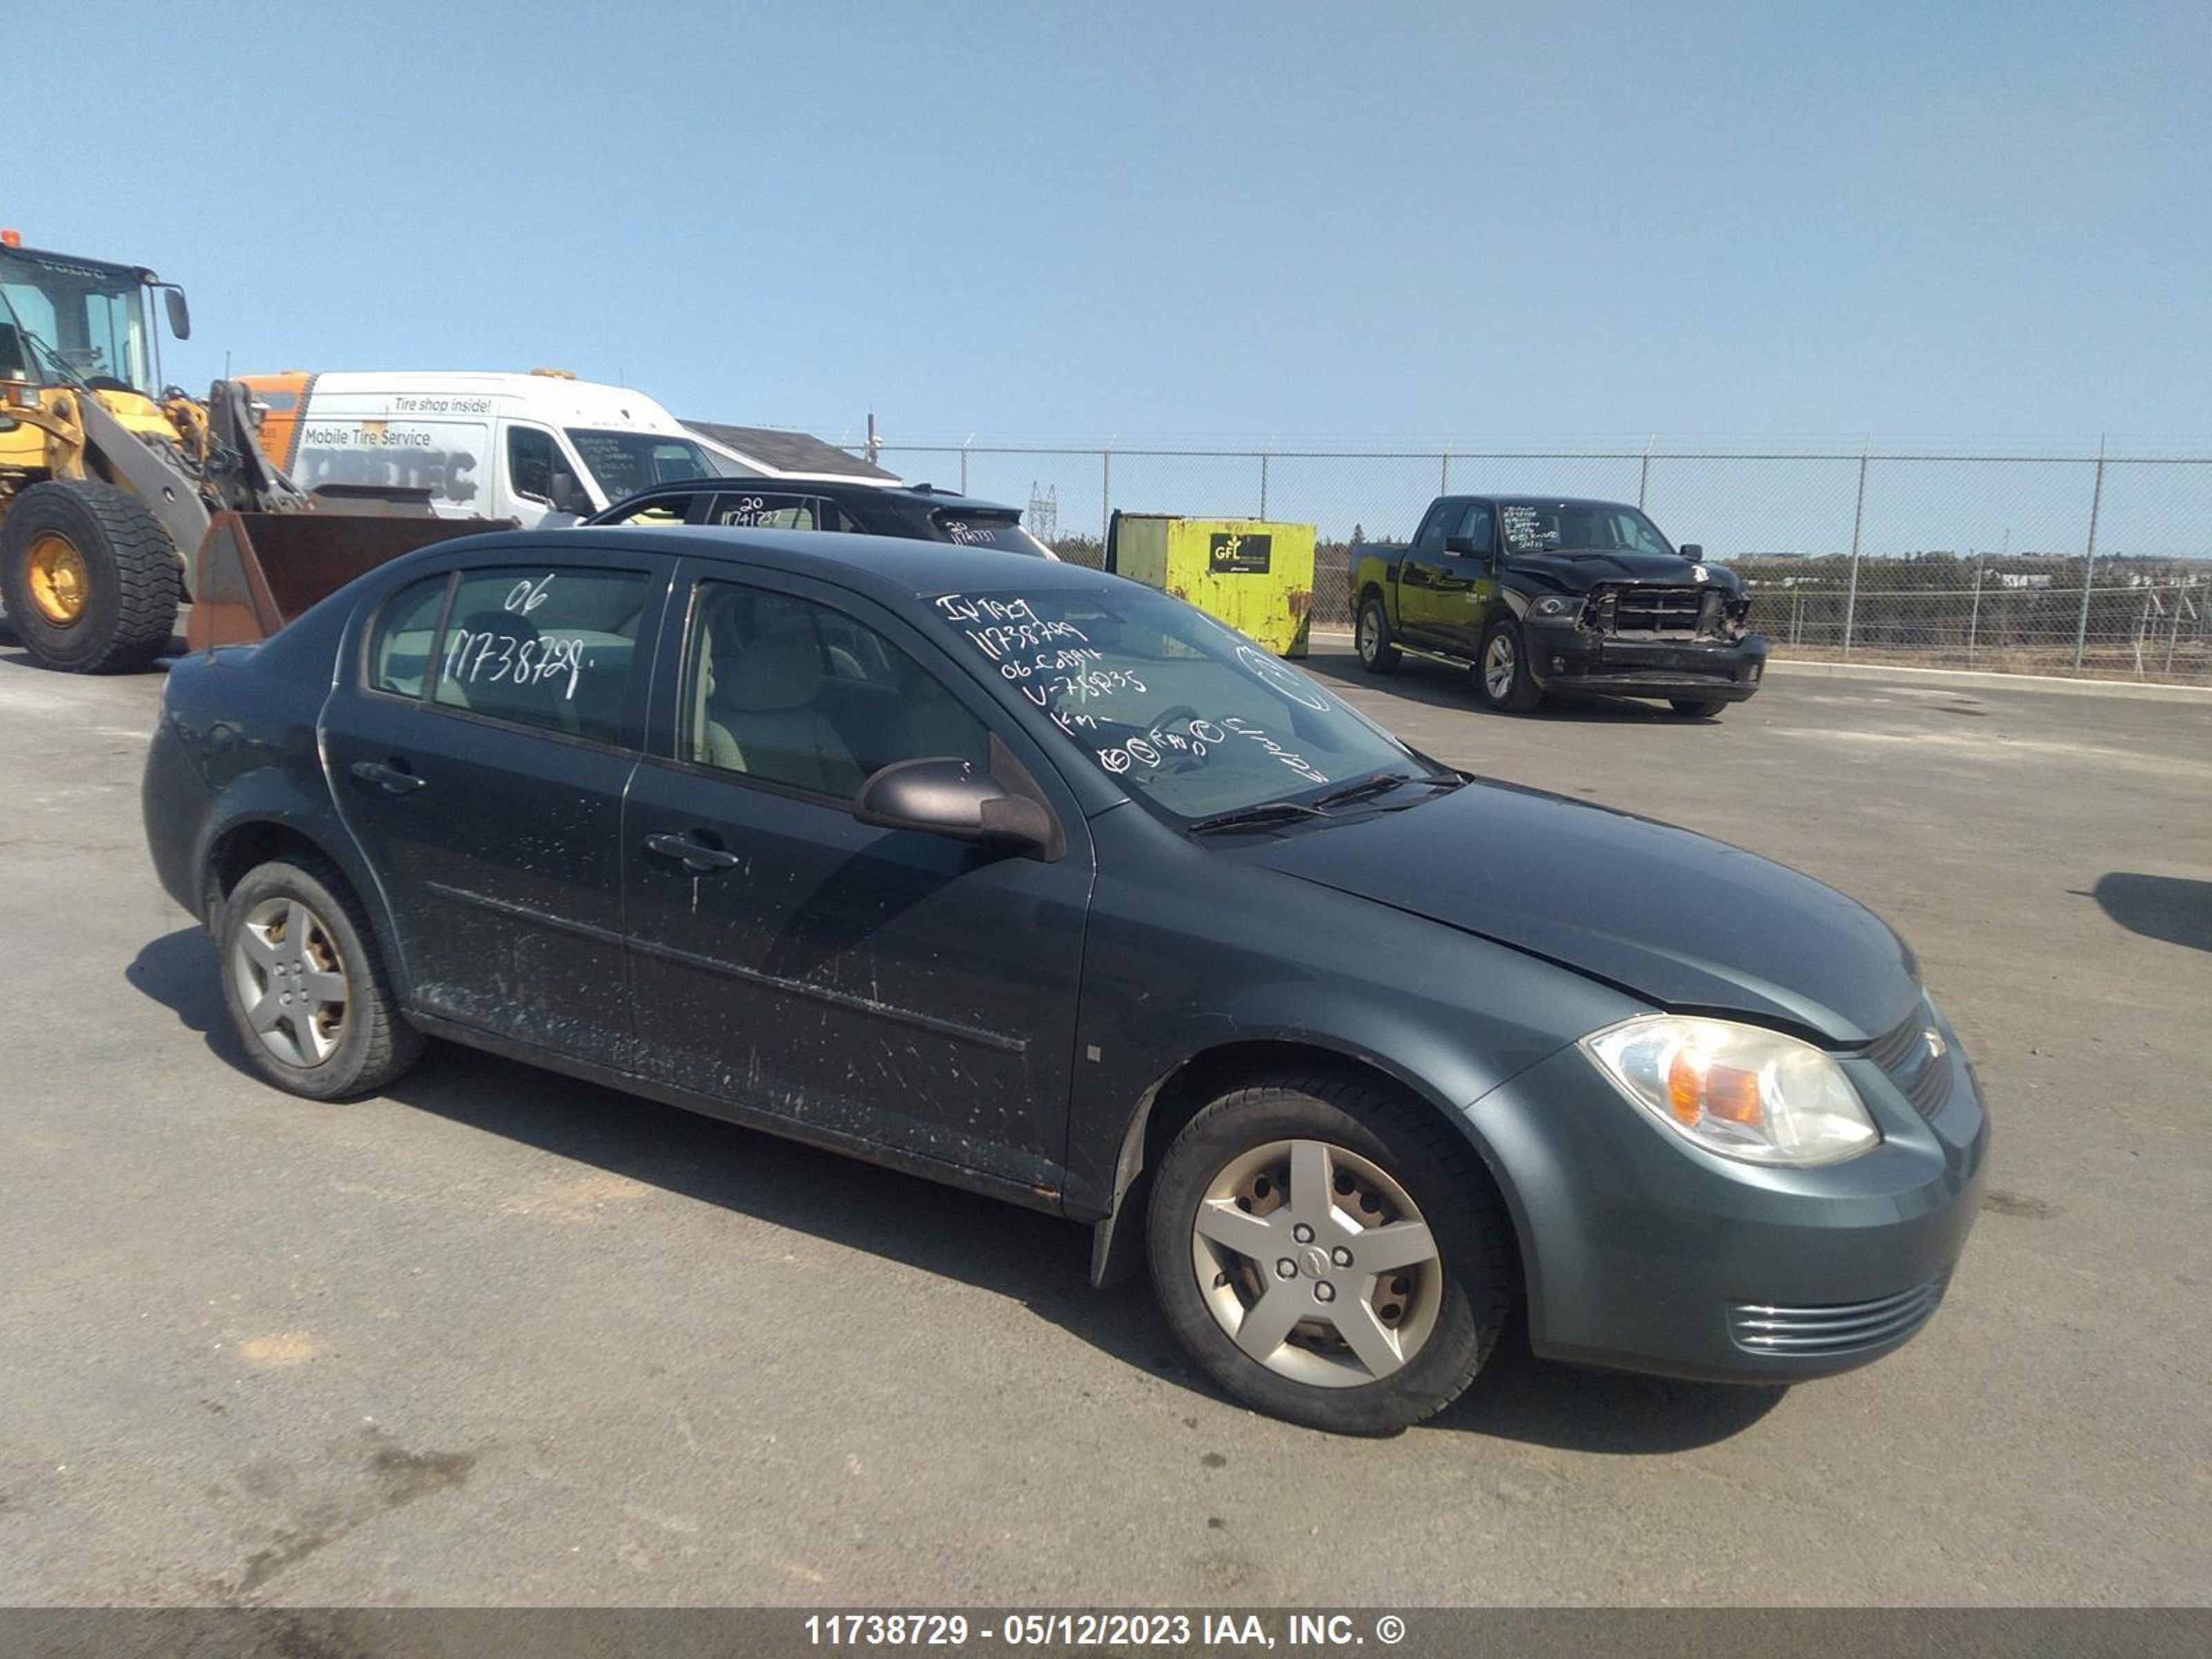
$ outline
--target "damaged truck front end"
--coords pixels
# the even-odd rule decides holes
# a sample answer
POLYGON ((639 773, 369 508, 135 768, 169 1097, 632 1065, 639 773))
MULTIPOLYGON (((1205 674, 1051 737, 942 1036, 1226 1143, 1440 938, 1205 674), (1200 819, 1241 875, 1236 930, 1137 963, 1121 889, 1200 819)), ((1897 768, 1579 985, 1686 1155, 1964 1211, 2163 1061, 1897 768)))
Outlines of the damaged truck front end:
POLYGON ((1767 641, 1748 627, 1749 601, 1730 573, 1703 568, 1708 579, 1698 586, 1628 580, 1598 581, 1577 593, 1566 586, 1528 596, 1522 615, 1532 677, 1547 690, 1665 700, 1680 704, 1725 704, 1746 700, 1759 689, 1767 655, 1767 641))

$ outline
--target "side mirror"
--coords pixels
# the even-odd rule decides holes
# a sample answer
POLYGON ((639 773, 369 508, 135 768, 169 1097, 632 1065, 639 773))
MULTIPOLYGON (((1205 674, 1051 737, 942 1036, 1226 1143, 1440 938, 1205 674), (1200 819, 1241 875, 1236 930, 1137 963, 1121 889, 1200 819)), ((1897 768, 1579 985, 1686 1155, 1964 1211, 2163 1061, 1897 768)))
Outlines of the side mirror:
POLYGON ((1704 550, 1701 544, 1687 544, 1680 546, 1678 550, 1681 556, 1692 562, 1703 561, 1704 550))
POLYGON ((580 516, 587 515, 593 510, 588 497, 576 479, 566 471, 556 469, 550 473, 549 483, 549 498, 556 511, 580 516))
POLYGON ((1480 557, 1486 556, 1486 550, 1479 546, 1474 538, 1463 535, 1449 535, 1444 539, 1444 551, 1449 555, 1460 556, 1480 557))
POLYGON ((183 289, 172 286, 163 289, 167 317, 172 334, 179 341, 189 340, 191 333, 191 321, 188 304, 183 289))
POLYGON ((876 827, 917 831, 1026 852, 1042 852, 1051 845, 1054 826, 1048 812, 1036 801, 1007 791, 999 781, 967 762, 949 757, 897 762, 881 769, 865 780, 851 810, 857 822, 876 827))

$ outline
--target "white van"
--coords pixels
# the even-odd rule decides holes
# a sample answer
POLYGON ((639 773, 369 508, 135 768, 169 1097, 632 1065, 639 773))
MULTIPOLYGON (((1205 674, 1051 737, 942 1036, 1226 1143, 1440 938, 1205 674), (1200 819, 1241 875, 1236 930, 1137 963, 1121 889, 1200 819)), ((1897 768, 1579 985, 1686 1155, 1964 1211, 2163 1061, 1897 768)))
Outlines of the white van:
POLYGON ((703 441, 649 397, 633 389, 580 381, 557 370, 529 373, 349 372, 243 375, 261 412, 260 447, 304 489, 347 483, 428 489, 434 508, 442 515, 516 519, 526 527, 567 525, 655 483, 678 479, 742 475, 747 470, 720 447, 703 441))

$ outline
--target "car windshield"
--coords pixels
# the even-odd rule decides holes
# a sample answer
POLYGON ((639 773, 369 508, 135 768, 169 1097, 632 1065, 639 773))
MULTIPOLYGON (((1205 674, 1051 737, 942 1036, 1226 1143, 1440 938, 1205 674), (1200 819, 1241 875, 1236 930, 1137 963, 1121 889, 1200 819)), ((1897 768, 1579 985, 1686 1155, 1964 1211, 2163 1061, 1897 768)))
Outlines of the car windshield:
POLYGON ((1626 550, 1671 556, 1674 550, 1641 511, 1626 506, 1572 501, 1510 501, 1498 502, 1499 521, 1507 552, 1523 555, 1626 550))
POLYGON ((0 377, 45 380, 34 361, 34 344, 76 379, 96 386, 104 381, 128 389, 152 391, 153 375, 141 275, 130 268, 0 246, 0 328, 16 338, 0 337, 0 377))
POLYGON ((618 501, 656 483, 720 476, 699 446, 685 439, 641 432, 569 428, 566 434, 607 501, 618 501))
POLYGON ((1309 803, 1381 775, 1422 779, 1447 776, 1312 679, 1191 606, 1131 582, 1075 590, 947 594, 934 600, 934 611, 966 651, 977 654, 1045 714, 1092 764, 1170 815, 1188 822, 1278 802, 1309 803))
POLYGON ((1048 546, 1024 529, 1015 514, 983 514, 941 509, 933 514, 933 521, 945 538, 959 544, 987 546, 1053 559, 1058 556, 1048 546))

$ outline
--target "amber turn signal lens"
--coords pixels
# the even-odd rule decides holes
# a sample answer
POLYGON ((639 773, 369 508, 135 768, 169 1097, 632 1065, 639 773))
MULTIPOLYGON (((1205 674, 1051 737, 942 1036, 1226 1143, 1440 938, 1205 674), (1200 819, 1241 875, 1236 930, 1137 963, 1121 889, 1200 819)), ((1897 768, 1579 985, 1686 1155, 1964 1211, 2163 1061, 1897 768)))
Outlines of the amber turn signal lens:
POLYGON ((1763 1121, 1758 1075, 1753 1072, 1715 1064, 1705 1073, 1705 1108, 1711 1115, 1754 1128, 1763 1121))
POLYGON ((1705 1081, 1686 1048, 1676 1053, 1669 1066, 1668 1079, 1669 1107, 1675 1118, 1685 1126, 1693 1126, 1699 1120, 1705 1081))

